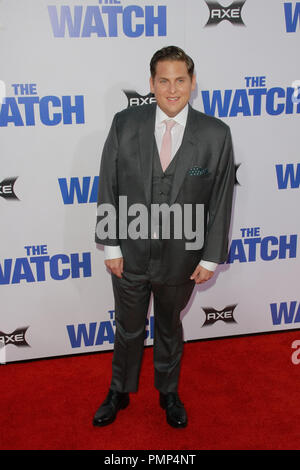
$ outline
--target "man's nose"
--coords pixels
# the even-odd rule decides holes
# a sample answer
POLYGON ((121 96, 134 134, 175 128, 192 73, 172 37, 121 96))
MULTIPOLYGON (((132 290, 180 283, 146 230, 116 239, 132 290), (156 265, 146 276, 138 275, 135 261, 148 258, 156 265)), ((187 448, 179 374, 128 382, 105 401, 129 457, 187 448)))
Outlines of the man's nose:
POLYGON ((174 94, 176 91, 176 83, 174 82, 175 83, 170 82, 169 85, 169 92, 174 94))

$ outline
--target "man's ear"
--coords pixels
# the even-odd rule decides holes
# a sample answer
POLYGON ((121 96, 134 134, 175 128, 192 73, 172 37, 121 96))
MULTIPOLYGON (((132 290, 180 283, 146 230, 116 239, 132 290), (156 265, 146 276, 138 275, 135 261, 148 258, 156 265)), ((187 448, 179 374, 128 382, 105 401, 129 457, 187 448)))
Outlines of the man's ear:
POLYGON ((196 87, 196 77, 195 73, 192 77, 192 91, 194 91, 196 87))
POLYGON ((154 93, 154 84, 152 76, 151 76, 149 81, 150 85, 150 89, 151 93, 155 94, 154 93))

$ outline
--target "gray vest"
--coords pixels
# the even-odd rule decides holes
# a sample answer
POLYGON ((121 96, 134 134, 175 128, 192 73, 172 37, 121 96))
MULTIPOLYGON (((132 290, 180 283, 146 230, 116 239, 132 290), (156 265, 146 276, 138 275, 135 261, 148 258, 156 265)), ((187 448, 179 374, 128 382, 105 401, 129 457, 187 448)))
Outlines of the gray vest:
MULTIPOLYGON (((175 172, 176 164, 179 155, 178 151, 174 157, 165 172, 163 172, 161 165, 159 154, 157 149, 157 145, 154 145, 154 151, 152 169, 152 204, 161 204, 165 203, 169 204, 170 197, 173 181, 173 177, 175 172)), ((156 239, 151 238, 151 259, 157 260, 158 262, 161 257, 162 241, 157 237, 159 235, 161 239, 161 224, 159 232, 156 239)))
POLYGON ((160 158, 158 152, 156 144, 154 148, 152 177, 152 203, 159 204, 165 203, 169 203, 169 201, 176 164, 178 153, 175 155, 170 164, 164 173, 161 166, 160 158))

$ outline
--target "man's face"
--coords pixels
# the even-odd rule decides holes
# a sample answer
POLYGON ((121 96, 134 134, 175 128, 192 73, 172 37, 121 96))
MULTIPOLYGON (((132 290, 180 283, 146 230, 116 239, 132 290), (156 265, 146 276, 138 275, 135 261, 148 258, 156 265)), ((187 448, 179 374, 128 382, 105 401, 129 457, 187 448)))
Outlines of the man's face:
POLYGON ((157 103, 162 110, 170 117, 174 117, 183 109, 190 99, 191 92, 195 89, 196 83, 195 75, 191 78, 188 72, 186 63, 184 61, 172 60, 161 60, 156 65, 156 73, 154 78, 150 77, 150 88, 152 93, 154 93, 157 103))

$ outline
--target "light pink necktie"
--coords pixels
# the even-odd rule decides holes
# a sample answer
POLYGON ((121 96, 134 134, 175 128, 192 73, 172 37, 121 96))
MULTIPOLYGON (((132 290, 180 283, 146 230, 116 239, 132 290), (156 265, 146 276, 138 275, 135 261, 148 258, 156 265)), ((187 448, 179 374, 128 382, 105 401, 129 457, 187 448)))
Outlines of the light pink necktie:
POLYGON ((171 161, 172 138, 171 134, 171 130, 177 122, 171 119, 169 120, 162 121, 165 123, 166 127, 165 134, 164 132, 162 143, 160 154, 161 165, 164 173, 171 161))

